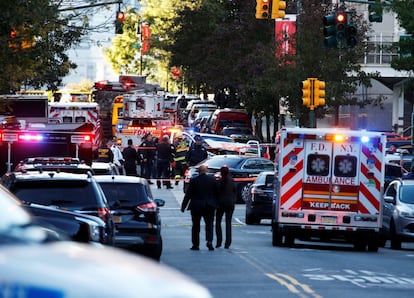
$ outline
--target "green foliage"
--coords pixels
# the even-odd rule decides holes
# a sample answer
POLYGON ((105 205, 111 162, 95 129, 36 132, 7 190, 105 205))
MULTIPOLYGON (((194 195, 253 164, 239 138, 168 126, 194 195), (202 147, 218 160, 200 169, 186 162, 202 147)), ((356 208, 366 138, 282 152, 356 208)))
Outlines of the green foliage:
POLYGON ((2 71, 0 75, 0 93, 11 93, 20 89, 22 85, 38 88, 44 86, 50 89, 56 89, 60 83, 62 77, 68 73, 70 69, 77 67, 68 58, 65 52, 73 45, 80 41, 84 28, 82 24, 78 27, 71 24, 74 15, 68 14, 63 15, 59 11, 58 2, 47 0, 25 1, 19 0, 17 1, 1 1, 0 8, 0 56, 2 63, 2 71), (11 31, 15 32, 14 37, 10 36, 11 31))
MULTIPOLYGON (((145 70, 155 77, 171 79, 169 67, 180 66, 184 74, 183 80, 189 92, 224 94, 230 104, 235 104, 241 101, 250 112, 264 111, 265 115, 278 115, 280 103, 296 116, 302 118, 301 123, 306 123, 307 109, 302 106, 300 82, 309 77, 314 77, 326 82, 326 106, 318 109, 318 114, 322 116, 331 109, 335 111, 338 106, 346 104, 360 104, 351 96, 359 85, 369 86, 371 78, 378 74, 367 74, 361 71, 359 60, 365 51, 362 41, 351 49, 329 49, 323 46, 323 16, 333 11, 333 6, 321 5, 321 1, 317 0, 302 1, 302 9, 298 19, 299 23, 298 33, 289 37, 290 45, 296 49, 296 54, 279 55, 281 41, 275 42, 275 22, 270 20, 256 20, 255 15, 255 1, 189 0, 143 0, 142 18, 151 26, 151 49, 146 61, 145 70)), ((357 25, 359 40, 363 40, 368 27, 362 15, 354 15, 353 22, 357 25)), ((131 54, 125 61, 133 61, 131 54)))
POLYGON ((392 60, 391 65, 394 69, 399 70, 414 71, 414 41, 413 37, 414 31, 414 20, 413 16, 414 10, 414 1, 410 0, 394 0, 391 4, 392 9, 396 14, 402 28, 406 29, 406 35, 401 38, 398 44, 400 56, 392 60))

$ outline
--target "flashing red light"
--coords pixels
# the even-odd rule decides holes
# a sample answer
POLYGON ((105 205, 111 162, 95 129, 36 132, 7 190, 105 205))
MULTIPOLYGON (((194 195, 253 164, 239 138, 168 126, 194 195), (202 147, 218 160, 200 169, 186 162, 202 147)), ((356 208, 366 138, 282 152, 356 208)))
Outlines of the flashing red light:
POLYGON ((90 142, 92 139, 90 135, 85 135, 84 138, 85 143, 86 142, 90 142))
POLYGON ((125 16, 124 12, 118 11, 116 16, 116 20, 119 22, 123 22, 125 20, 125 16))
POLYGON ((123 103, 123 96, 116 96, 114 100, 114 103, 123 103))
POLYGON ((20 134, 18 137, 19 140, 24 141, 41 141, 43 140, 43 136, 42 135, 30 134, 20 134))

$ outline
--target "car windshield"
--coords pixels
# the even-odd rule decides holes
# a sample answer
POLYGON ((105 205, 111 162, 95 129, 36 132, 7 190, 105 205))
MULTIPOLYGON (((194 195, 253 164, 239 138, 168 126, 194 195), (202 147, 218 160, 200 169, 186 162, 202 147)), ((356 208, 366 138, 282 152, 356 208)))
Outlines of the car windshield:
POLYGON ((54 182, 49 181, 33 181, 21 183, 17 182, 15 184, 11 190, 21 201, 50 206, 49 205, 73 209, 81 208, 83 211, 97 206, 96 195, 94 195, 94 190, 91 184, 86 181, 52 181, 54 182))
POLYGON ((414 185, 403 185, 405 186, 401 187, 400 197, 400 201, 404 203, 413 204, 414 204, 414 185))
POLYGON ((207 136, 203 135, 202 138, 205 140, 213 140, 211 141, 221 142, 234 143, 234 140, 230 138, 217 136, 215 135, 207 136))
POLYGON ((140 204, 149 202, 148 196, 147 196, 144 185, 139 183, 117 183, 109 182, 107 183, 103 182, 99 182, 109 203, 111 207, 117 202, 126 207, 134 207, 140 204))

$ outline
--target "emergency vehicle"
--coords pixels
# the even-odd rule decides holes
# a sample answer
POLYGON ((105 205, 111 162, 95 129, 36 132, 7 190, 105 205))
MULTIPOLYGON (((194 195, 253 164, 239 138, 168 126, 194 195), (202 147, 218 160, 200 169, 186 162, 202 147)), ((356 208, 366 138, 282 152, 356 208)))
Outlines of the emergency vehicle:
POLYGON ((309 240, 314 237, 321 239, 337 239, 353 243, 355 249, 361 251, 366 250, 376 252, 379 246, 379 233, 382 221, 382 197, 385 171, 385 163, 386 137, 383 133, 337 129, 285 128, 280 131, 277 142, 274 202, 275 206, 272 221, 272 242, 274 246, 284 245, 293 246, 295 238, 303 240, 309 240))
POLYGON ((151 84, 146 84, 148 88, 127 93, 123 95, 123 108, 122 117, 118 116, 119 121, 116 127, 116 136, 118 143, 121 147, 126 147, 128 139, 132 139, 134 144, 141 144, 143 136, 149 133, 156 137, 160 137, 167 132, 169 127, 173 126, 173 121, 164 114, 164 96, 163 92, 158 91, 151 86, 151 84))

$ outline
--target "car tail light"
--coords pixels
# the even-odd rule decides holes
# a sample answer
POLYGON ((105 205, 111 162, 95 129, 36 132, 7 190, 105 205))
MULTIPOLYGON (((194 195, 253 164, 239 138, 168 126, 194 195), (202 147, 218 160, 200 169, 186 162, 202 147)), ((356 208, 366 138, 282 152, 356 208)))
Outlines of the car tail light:
POLYGON ((135 206, 137 210, 143 212, 156 212, 157 208, 157 205, 153 202, 143 204, 135 206))
POLYGON ((99 218, 100 218, 106 223, 107 223, 109 218, 110 212, 111 211, 106 208, 98 208, 98 214, 99 218))

